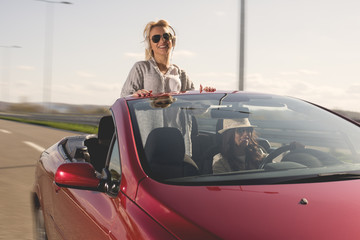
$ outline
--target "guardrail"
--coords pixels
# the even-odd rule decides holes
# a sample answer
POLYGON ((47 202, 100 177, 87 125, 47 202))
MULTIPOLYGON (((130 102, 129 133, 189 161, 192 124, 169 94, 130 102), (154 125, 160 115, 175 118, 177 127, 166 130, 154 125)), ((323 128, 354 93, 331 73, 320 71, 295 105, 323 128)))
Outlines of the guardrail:
POLYGON ((98 124, 100 120, 103 115, 81 114, 53 114, 31 113, 8 113, 0 112, 0 116, 20 118, 30 120, 50 121, 57 122, 61 122, 77 124, 84 124, 94 126, 98 126, 98 124))

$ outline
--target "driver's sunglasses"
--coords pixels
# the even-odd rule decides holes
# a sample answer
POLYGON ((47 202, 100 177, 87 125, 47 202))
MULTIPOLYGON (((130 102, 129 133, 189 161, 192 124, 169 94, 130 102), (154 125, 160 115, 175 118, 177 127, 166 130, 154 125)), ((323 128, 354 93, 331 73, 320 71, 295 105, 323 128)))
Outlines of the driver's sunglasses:
POLYGON ((254 128, 236 128, 236 132, 239 134, 243 134, 244 132, 251 133, 252 133, 253 129, 254 128))
MULTIPOLYGON (((152 42, 154 43, 158 43, 160 41, 161 37, 161 35, 153 35, 151 38, 152 42)), ((172 35, 169 33, 164 33, 162 36, 166 41, 170 41, 172 39, 172 35)))

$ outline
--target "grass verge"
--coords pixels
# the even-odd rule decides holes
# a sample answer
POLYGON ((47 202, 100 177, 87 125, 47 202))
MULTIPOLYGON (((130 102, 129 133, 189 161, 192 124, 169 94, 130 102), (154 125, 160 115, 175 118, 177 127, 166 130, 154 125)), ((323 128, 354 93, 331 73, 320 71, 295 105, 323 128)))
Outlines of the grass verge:
POLYGON ((98 127, 93 126, 89 125, 77 124, 58 122, 54 122, 37 120, 31 120, 19 118, 12 117, 8 117, 0 116, 0 120, 1 119, 26 123, 37 125, 50 127, 60 129, 72 131, 95 134, 98 132, 98 127))

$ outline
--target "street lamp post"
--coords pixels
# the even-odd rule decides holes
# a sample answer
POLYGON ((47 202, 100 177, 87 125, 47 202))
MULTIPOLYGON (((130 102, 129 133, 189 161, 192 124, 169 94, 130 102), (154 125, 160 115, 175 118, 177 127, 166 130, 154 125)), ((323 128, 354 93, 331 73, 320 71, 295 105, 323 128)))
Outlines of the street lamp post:
POLYGON ((245 0, 241 0, 240 7, 240 46, 239 51, 240 49, 239 56, 239 91, 243 91, 244 89, 244 72, 245 52, 245 0))
POLYGON ((48 102, 50 110, 51 108, 51 91, 52 79, 53 57, 53 39, 54 17, 54 4, 72 4, 71 2, 63 1, 38 0, 37 1, 48 3, 47 6, 45 25, 45 34, 44 51, 43 84, 43 103, 48 102))
POLYGON ((0 46, 3 50, 2 77, 1 76, 2 80, 1 95, 3 101, 9 100, 10 92, 10 80, 11 56, 10 49, 18 48, 22 48, 20 46, 16 46, 14 45, 12 46, 0 46))

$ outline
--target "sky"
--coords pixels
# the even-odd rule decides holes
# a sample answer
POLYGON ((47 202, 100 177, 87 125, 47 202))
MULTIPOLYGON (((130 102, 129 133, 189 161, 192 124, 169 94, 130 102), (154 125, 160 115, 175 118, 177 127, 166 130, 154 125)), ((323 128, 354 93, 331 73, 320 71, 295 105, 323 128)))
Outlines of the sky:
MULTIPOLYGON (((214 87, 220 90, 237 90, 239 76, 240 0, 183 0, 179 1, 147 0, 69 0, 73 4, 52 3, 36 0, 0 0, 0 101, 15 102, 37 102, 48 101, 61 103, 80 104, 111 105, 119 97, 122 86, 133 64, 144 59, 143 29, 149 21, 164 19, 170 22, 176 32, 177 42, 172 58, 172 62, 185 70, 198 90, 200 85, 214 87)), ((254 0, 246 2, 245 13, 245 50, 244 91, 272 93, 300 98, 329 108, 360 112, 360 13, 360 1, 356 0, 254 0)))

